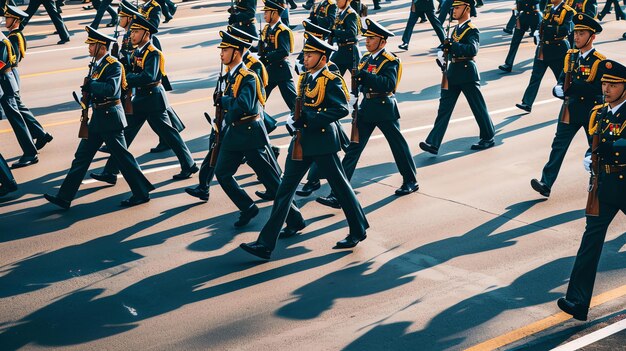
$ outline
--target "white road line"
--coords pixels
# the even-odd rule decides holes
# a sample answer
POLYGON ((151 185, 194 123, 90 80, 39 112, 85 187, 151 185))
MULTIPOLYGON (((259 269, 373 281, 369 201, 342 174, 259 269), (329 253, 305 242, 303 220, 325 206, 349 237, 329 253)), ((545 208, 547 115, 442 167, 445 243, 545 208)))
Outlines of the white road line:
POLYGON ((589 345, 601 340, 621 331, 626 329, 626 319, 625 319, 596 331, 553 349, 551 351, 573 351, 589 345))
MULTIPOLYGON (((180 167, 179 163, 174 165, 164 166, 142 171, 145 174, 149 174, 172 169, 178 168, 180 167)), ((400 130, 402 134, 410 133, 412 132, 429 129, 433 127, 433 124, 400 130)), ((518 110, 518 107, 510 107, 492 111, 489 111, 490 115, 494 115, 508 112, 518 110)), ((468 116, 450 120, 450 123, 457 123, 475 119, 473 115, 468 116)), ((542 100, 534 103, 533 106, 536 106, 546 104, 557 101, 559 100, 555 98, 551 98, 553 99, 542 100)), ((382 134, 378 134, 370 137, 370 140, 373 140, 382 138, 385 136, 382 134)), ((96 180, 91 179, 87 180, 83 180, 82 184, 91 184, 97 182, 96 180)), ((279 145, 278 147, 282 149, 288 149, 289 145, 290 144, 279 145)), ((122 178, 121 174, 118 174, 118 178, 122 178)))

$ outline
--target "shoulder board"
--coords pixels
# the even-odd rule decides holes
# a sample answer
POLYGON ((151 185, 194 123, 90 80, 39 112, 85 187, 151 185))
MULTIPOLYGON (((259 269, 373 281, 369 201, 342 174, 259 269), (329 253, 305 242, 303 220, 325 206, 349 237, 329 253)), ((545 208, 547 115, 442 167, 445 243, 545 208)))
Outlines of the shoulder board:
POLYGON ((474 22, 469 22, 468 25, 468 27, 475 29, 478 28, 472 23, 474 22))
POLYGON ((331 5, 335 4, 335 1, 333 0, 327 0, 328 4, 331 5))
POLYGON ((110 55, 106 57, 106 59, 108 63, 113 64, 119 61, 114 57, 110 55))
POLYGON ((252 72, 245 66, 243 65, 242 64, 237 72, 238 73, 245 77, 246 76, 252 72))
POLYGON ((322 72, 322 73, 324 76, 330 80, 334 80, 337 76, 331 72, 327 69, 322 72))
POLYGON ((600 104, 593 107, 592 110, 592 111, 596 111, 601 109, 602 108, 608 106, 608 103, 603 103, 605 104, 600 104))
POLYGON ((576 12, 573 8, 566 4, 563 4, 563 8, 568 11, 575 12, 576 12))
POLYGON ((156 49, 157 48, 153 46, 153 44, 149 44, 146 50, 151 52, 154 51, 159 51, 156 49))
POLYGON ((284 30, 289 30, 288 26, 284 25, 286 24, 280 23, 278 27, 281 30, 286 31, 284 30))
POLYGON ((156 6, 160 6, 160 5, 156 0, 152 0, 150 4, 153 6, 158 7, 156 6))
POLYGON ((369 52, 364 53, 362 57, 365 57, 370 55, 372 54, 368 51, 369 52))
POLYGON ((382 53, 383 56, 390 61, 395 61, 397 60, 397 56, 394 54, 386 51, 382 53))
POLYGON ((605 60, 606 58, 607 57, 597 51, 596 49, 593 53, 593 55, 597 57, 597 58, 601 60, 605 60))
POLYGON ((568 54, 577 53, 580 51, 577 49, 569 49, 567 52, 568 54))
POLYGON ((353 14, 352 13, 356 14, 356 11, 349 5, 348 4, 348 9, 346 11, 347 15, 346 16, 349 14, 353 14))

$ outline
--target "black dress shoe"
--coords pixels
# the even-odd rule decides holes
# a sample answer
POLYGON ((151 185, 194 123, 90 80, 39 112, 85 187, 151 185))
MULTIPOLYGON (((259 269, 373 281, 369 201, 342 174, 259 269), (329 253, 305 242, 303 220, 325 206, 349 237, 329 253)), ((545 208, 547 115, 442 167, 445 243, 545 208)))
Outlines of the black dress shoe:
POLYGON ((335 196, 331 193, 329 196, 325 197, 317 197, 316 202, 320 203, 320 204, 334 208, 338 209, 342 208, 335 196))
POLYGON ((15 180, 13 180, 11 181, 1 185, 0 188, 0 197, 6 196, 8 194, 17 190, 18 188, 17 184, 15 180))
POLYGON ((66 43, 70 41, 70 39, 68 38, 64 38, 66 39, 62 39, 57 42, 57 45, 61 45, 66 43))
POLYGON ((428 152, 434 155, 437 155, 438 153, 438 147, 433 146, 425 142, 421 142, 420 141, 419 146, 423 151, 428 152))
POLYGON ((125 200, 121 201, 121 206, 124 207, 132 207, 141 204, 146 203, 150 201, 150 199, 149 195, 145 197, 137 197, 133 194, 131 197, 125 200))
POLYGON ((498 67, 499 69, 505 72, 511 72, 512 70, 512 66, 507 64, 503 64, 498 67))
POLYGON ((177 7, 178 8, 176 4, 175 3, 171 9, 170 7, 170 12, 172 16, 173 17, 177 11, 177 7))
POLYGON ((165 143, 161 142, 159 142, 159 144, 155 147, 150 149, 150 153, 158 153, 166 151, 171 149, 171 147, 165 143))
POLYGON ((292 237, 306 227, 306 223, 302 223, 301 225, 297 227, 291 228, 288 226, 284 227, 281 231, 279 237, 280 239, 284 239, 292 237))
POLYGON ((422 18, 419 22, 421 24, 422 23, 426 23, 427 21, 427 19, 426 18, 422 18))
POLYGON ((531 182, 531 187, 540 194, 545 197, 549 197, 551 192, 551 189, 544 183, 536 179, 532 179, 531 182))
POLYGON ((101 147, 100 147, 98 151, 105 153, 106 153, 110 154, 110 150, 109 150, 108 146, 104 145, 101 147))
POLYGON ((70 207, 71 202, 60 198, 60 197, 53 195, 51 195, 46 193, 45 195, 44 193, 44 198, 48 201, 64 209, 69 209, 70 207))
POLYGON ((415 192, 419 189, 419 186, 417 182, 413 181, 411 182, 407 182, 403 183, 401 187, 395 191, 395 195, 400 196, 408 195, 409 194, 415 192))
POLYGON ((254 203, 251 207, 244 211, 240 212, 240 216, 238 220, 234 224, 235 227, 241 227, 247 225, 254 217, 258 215, 259 211, 259 209, 254 203))
POLYGON ((45 134, 45 135, 40 138, 37 138, 37 140, 35 144, 36 149, 39 150, 43 148, 46 144, 53 140, 53 136, 48 133, 45 134))
POLYGON ((373 10, 379 10, 382 8, 380 6, 376 5, 373 7, 373 10))
POLYGON ((267 201, 273 201, 275 198, 275 194, 268 193, 270 192, 268 191, 255 191, 255 194, 260 198, 267 201))
POLYGON ((573 318, 582 321, 586 321, 587 319, 588 309, 583 306, 579 305, 567 300, 566 298, 559 298, 557 302, 558 307, 563 311, 573 316, 573 318))
POLYGON ((25 167, 30 165, 38 163, 38 157, 39 156, 36 155, 32 156, 23 156, 16 162, 11 165, 12 170, 13 169, 25 167))
POLYGON ((503 28, 503 32, 507 33, 508 34, 512 34, 513 32, 513 30, 510 30, 506 28, 503 28))
POLYGON ((190 195, 200 199, 204 201, 208 201, 209 197, 209 192, 208 188, 200 187, 202 186, 198 186, 194 188, 189 187, 185 188, 185 192, 190 195))
POLYGON ((515 106, 520 109, 530 113, 532 109, 532 107, 523 103, 518 103, 520 104, 516 104, 515 106))
POLYGON ((492 147, 496 144, 495 143, 494 139, 484 140, 486 139, 482 139, 477 143, 473 144, 471 147, 472 150, 484 150, 492 147))
POLYGON ((186 170, 182 170, 179 174, 175 174, 172 178, 175 180, 181 180, 190 178, 192 175, 199 171, 199 170, 198 166, 194 163, 192 167, 186 170))
POLYGON ((271 258, 271 250, 270 250, 264 246, 256 242, 253 242, 249 243, 244 243, 240 244, 240 248, 253 255, 263 259, 268 260, 271 258))
POLYGON ((110 184, 111 185, 115 185, 117 181, 117 177, 115 174, 107 173, 103 173, 90 173, 90 177, 93 179, 110 184))
POLYGON ((172 19, 172 17, 168 17, 170 18, 165 18, 164 22, 162 23, 169 23, 172 19))
POLYGON ((403 43, 399 45, 398 48, 402 50, 408 50, 408 45, 407 43, 403 43))
POLYGON ((313 192, 314 191, 320 189, 321 187, 320 181, 308 181, 298 190, 296 190, 296 195, 304 197, 310 196, 313 192))
POLYGON ((342 240, 337 242, 335 248, 339 249, 348 248, 352 248, 356 246, 359 242, 365 240, 367 236, 364 233, 363 236, 359 238, 354 237, 351 233, 346 238, 342 240))

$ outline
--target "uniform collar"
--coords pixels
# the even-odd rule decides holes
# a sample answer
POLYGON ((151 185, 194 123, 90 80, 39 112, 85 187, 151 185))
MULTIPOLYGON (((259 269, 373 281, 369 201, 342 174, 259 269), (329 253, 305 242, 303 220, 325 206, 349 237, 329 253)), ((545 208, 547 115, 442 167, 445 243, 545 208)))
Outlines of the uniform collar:
POLYGON ((613 114, 617 113, 624 104, 625 102, 626 104, 626 100, 621 103, 613 108, 609 107, 611 106, 609 104, 608 111, 608 112, 612 112, 613 114))
POLYGON ((552 11, 556 11, 561 10, 559 9, 563 6, 564 2, 565 1, 561 1, 558 5, 554 6, 553 5, 552 11))
POLYGON ((95 61, 94 67, 98 67, 104 59, 105 60, 109 55, 109 53, 106 54, 101 58, 99 60, 95 61))
POLYGON ((378 51, 374 53, 373 53, 370 55, 371 59, 376 59, 385 49, 383 48, 378 51))
POLYGON ((471 17, 470 19, 468 19, 462 23, 461 23, 457 26, 459 29, 463 27, 471 21, 471 17))
POLYGON ((595 49, 592 45, 592 48, 586 52, 584 53, 581 52, 581 55, 579 55, 583 58, 581 59, 586 59, 595 49))
POLYGON ((151 42, 150 40, 146 42, 143 46, 139 47, 137 47, 137 49, 139 52, 143 52, 151 42))
POLYGON ((229 70, 229 77, 233 77, 240 68, 242 66, 243 62, 242 60, 238 65, 234 67, 234 69, 229 70))
POLYGON ((281 22, 280 18, 274 25, 270 25, 270 30, 272 30, 273 31, 281 22))
POLYGON ((310 76, 312 80, 316 79, 322 71, 323 72, 326 68, 327 70, 327 66, 325 66, 314 72, 310 73, 310 76))

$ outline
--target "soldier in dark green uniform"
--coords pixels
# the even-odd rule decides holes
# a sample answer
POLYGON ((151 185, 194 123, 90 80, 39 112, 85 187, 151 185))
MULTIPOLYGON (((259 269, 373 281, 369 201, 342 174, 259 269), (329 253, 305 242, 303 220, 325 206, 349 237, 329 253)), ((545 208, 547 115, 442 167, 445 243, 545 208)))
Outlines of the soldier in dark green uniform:
MULTIPOLYGON (((131 32, 130 36, 131 42, 136 47, 131 58, 131 71, 126 73, 126 78, 129 87, 134 88, 135 92, 132 100, 134 127, 126 130, 126 141, 129 146, 146 120, 157 135, 164 140, 174 152, 180 162, 182 170, 172 178, 178 180, 188 178, 199 170, 192 157, 190 152, 176 128, 172 126, 167 110, 169 104, 161 80, 165 76, 163 55, 150 41, 151 35, 158 31, 151 22, 139 14, 135 14, 130 28, 131 32)), ((91 173, 92 178, 111 184, 115 184, 117 177, 114 175, 118 172, 114 159, 109 158, 101 174, 91 173)))
POLYGON ((155 0, 143 0, 144 4, 139 7, 139 13, 153 24, 154 27, 158 28, 160 24, 162 10, 160 4, 155 0))
POLYGON ((518 49, 524 35, 529 32, 534 35, 537 31, 542 18, 541 8, 540 10, 539 0, 516 0, 516 9, 517 15, 515 20, 516 24, 513 30, 513 35, 508 53, 504 64, 499 66, 499 69, 506 72, 511 72, 518 49))
MULTIPOLYGON (((27 17, 28 15, 17 7, 9 5, 4 13, 6 19, 5 26, 10 31, 8 38, 12 45, 12 53, 16 56, 11 67, 17 83, 18 89, 21 84, 18 67, 19 64, 26 54, 27 46, 25 38, 22 31, 21 21, 27 17)), ((53 138, 49 133, 45 132, 42 126, 36 119, 30 110, 22 102, 19 90, 14 93, 15 100, 17 104, 19 111, 22 116, 32 138, 36 138, 35 147, 38 150, 42 149, 46 144, 50 142, 53 138)))
POLYGON ((293 112, 296 93, 291 71, 291 66, 288 60, 289 54, 293 52, 293 34, 289 28, 280 21, 280 15, 284 9, 281 5, 268 0, 263 8, 266 24, 261 33, 261 39, 263 42, 263 48, 259 54, 261 60, 265 66, 269 75, 266 91, 268 99, 274 88, 278 87, 282 96, 290 111, 293 112))
MULTIPOLYGON (((241 211, 238 221, 233 224, 238 228, 247 225, 260 211, 253 201, 238 184, 234 177, 243 157, 245 157, 249 166, 254 170, 259 179, 273 195, 277 192, 280 182, 280 174, 268 160, 271 155, 267 156, 269 142, 260 113, 262 106, 265 102, 264 90, 258 76, 242 63, 243 48, 252 45, 225 32, 221 31, 222 43, 217 47, 222 49, 220 54, 221 62, 229 68, 227 75, 224 79, 225 87, 223 96, 216 99, 215 104, 223 107, 224 117, 224 126, 220 132, 223 136, 215 170, 215 175, 223 190, 241 211)), ((304 226, 302 217, 294 202, 290 202, 287 221, 290 226, 299 228, 304 226)))
POLYGON ((6 196, 8 194, 17 190, 18 188, 17 184, 7 163, 1 153, 0 156, 0 197, 6 196))
POLYGON ((342 169, 337 153, 340 148, 340 141, 335 122, 348 115, 348 91, 342 78, 327 69, 327 59, 334 48, 314 36, 309 35, 305 47, 305 66, 308 72, 300 75, 298 85, 299 93, 303 100, 303 106, 299 119, 289 121, 290 128, 296 131, 296 135, 292 138, 285 166, 285 171, 268 221, 261 231, 256 242, 244 243, 239 246, 251 254, 264 259, 269 259, 279 236, 283 238, 293 236, 305 227, 305 222, 298 228, 289 224, 281 230, 286 218, 298 184, 308 170, 312 163, 316 163, 337 195, 347 219, 350 231, 347 237, 337 243, 337 248, 348 248, 353 247, 366 238, 366 230, 369 226, 364 213, 342 169))
POLYGON ((337 0, 338 12, 336 16, 335 21, 331 29, 331 40, 329 42, 337 44, 338 50, 332 56, 330 60, 338 66, 340 75, 344 75, 346 71, 351 69, 354 63, 360 61, 360 54, 358 48, 358 37, 361 32, 361 23, 357 12, 350 5, 350 0, 337 0))
POLYGON ((402 42, 398 47, 403 50, 408 50, 409 45, 413 31, 415 25, 419 16, 418 14, 426 15, 441 44, 445 39, 446 34, 444 32, 443 26, 435 14, 434 0, 413 0, 411 3, 411 7, 409 17, 404 31, 402 37, 402 42))
MULTIPOLYGON (((573 8, 576 13, 581 13, 586 14, 592 18, 596 18, 597 12, 597 0, 565 0, 565 3, 572 8, 573 8)), ((571 24, 572 28, 568 36, 568 40, 570 44, 570 48, 574 46, 573 30, 573 24, 571 24)), ((601 20, 603 18, 600 16, 597 17, 601 20)))
POLYGON ((313 8, 310 13, 309 18, 310 22, 316 25, 329 30, 331 29, 335 22, 337 7, 335 0, 322 0, 313 6, 313 8))
POLYGON ((589 128, 589 135, 597 134, 598 146, 592 152, 597 154, 599 165, 597 196, 594 200, 599 202, 599 215, 587 214, 586 219, 586 226, 571 274, 566 296, 558 300, 559 308, 579 320, 586 320, 592 296, 597 269, 608 227, 619 211, 626 214, 626 106, 626 67, 614 61, 606 60, 601 63, 598 73, 601 77, 603 91, 606 103, 595 107, 591 114, 589 128))
POLYGON ((551 0, 551 3, 547 5, 544 14, 543 19, 540 25, 538 45, 535 54, 531 76, 529 84, 520 103, 515 106, 527 112, 531 112, 533 104, 536 98, 541 81, 547 69, 550 68, 554 74, 555 79, 558 79, 562 70, 564 58, 570 47, 568 40, 568 36, 570 32, 572 19, 575 13, 575 11, 561 0, 551 0))
MULTIPOLYGON (((365 97, 358 108, 356 127, 358 128, 359 142, 351 143, 342 162, 347 179, 350 180, 356 168, 357 163, 371 135, 376 128, 380 129, 389 144, 398 169, 403 178, 402 186, 394 193, 399 196, 406 195, 418 190, 415 165, 407 143, 400 131, 399 121, 400 116, 395 95, 402 73, 402 66, 399 58, 385 50, 387 39, 394 34, 373 20, 366 19, 367 31, 363 34, 366 38, 366 47, 368 51, 360 61, 356 76, 360 91, 365 97)), ((338 208, 339 203, 332 192, 328 197, 318 197, 317 201, 325 205, 338 208)))
POLYGON ((444 48, 448 53, 448 67, 446 72, 448 88, 442 87, 438 113, 433 128, 427 137, 425 142, 420 142, 419 146, 422 150, 437 155, 454 108, 460 94, 464 94, 470 106, 480 130, 480 141, 471 146, 471 150, 482 150, 494 146, 494 139, 495 131, 484 99, 480 90, 480 76, 474 59, 479 49, 479 31, 470 20, 470 7, 474 6, 474 0, 454 0, 453 5, 453 17, 459 23, 452 32, 452 37, 444 42, 444 48))
POLYGON ((65 209, 69 208, 94 156, 103 142, 107 145, 112 155, 118 163, 122 174, 130 187, 133 194, 130 198, 122 201, 122 206, 133 206, 150 201, 149 192, 154 189, 152 185, 143 174, 134 157, 127 149, 123 131, 127 124, 120 99, 122 88, 125 84, 124 69, 117 59, 111 56, 108 51, 109 45, 114 39, 105 35, 90 27, 86 27, 88 34, 89 54, 94 58, 90 79, 81 88, 91 95, 92 115, 88 125, 89 135, 87 139, 81 139, 70 169, 59 190, 57 195, 43 194, 47 200, 65 209))
POLYGON ((230 14, 228 21, 228 23, 236 28, 241 30, 255 37, 259 35, 256 28, 256 21, 255 17, 257 4, 257 0, 236 0, 234 3, 234 7, 229 8, 228 11, 230 14))
POLYGON ((574 16, 574 38, 577 49, 570 49, 565 58, 565 64, 557 85, 554 89, 554 95, 559 98, 568 100, 564 103, 567 107, 562 109, 548 162, 543 169, 541 180, 531 179, 531 187, 545 197, 549 197, 553 185, 557 177, 569 145, 579 130, 587 128, 589 121, 589 115, 592 108, 602 102, 602 92, 601 83, 597 73, 600 62, 606 58, 593 47, 593 42, 597 34, 603 30, 600 24, 587 15, 581 13, 574 16), (571 84, 565 92, 564 89, 566 74, 570 69, 571 64, 571 84))

